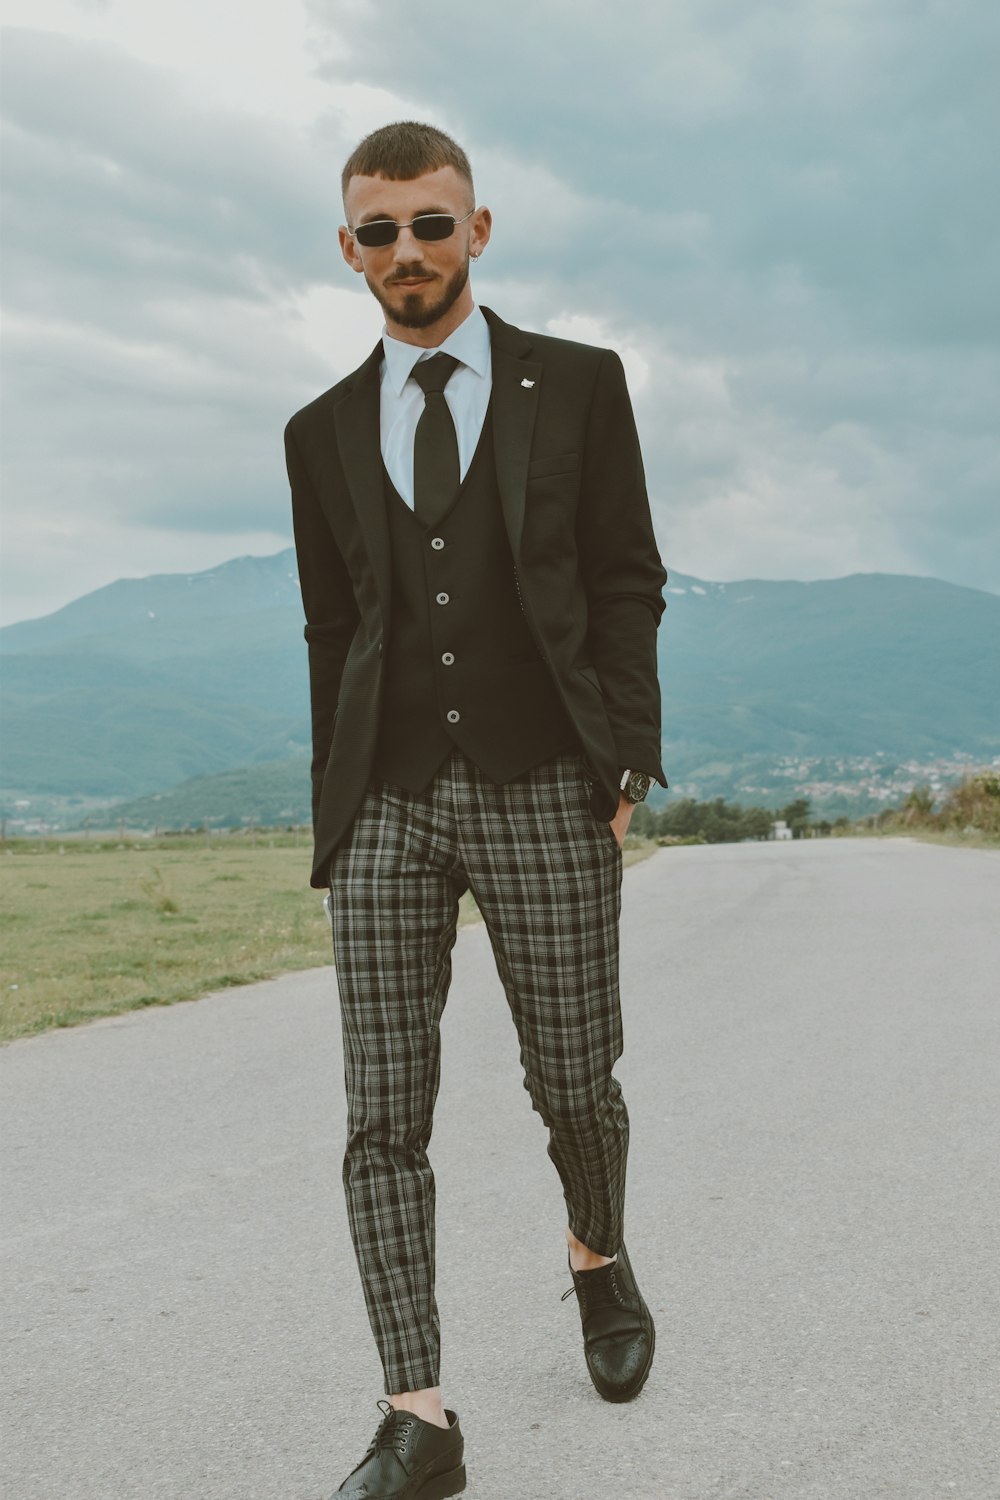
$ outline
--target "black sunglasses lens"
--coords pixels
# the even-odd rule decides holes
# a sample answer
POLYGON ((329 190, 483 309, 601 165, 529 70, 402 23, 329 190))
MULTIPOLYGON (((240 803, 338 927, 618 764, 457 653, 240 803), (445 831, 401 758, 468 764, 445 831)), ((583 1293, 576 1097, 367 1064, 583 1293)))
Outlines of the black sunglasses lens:
MULTIPOLYGON (((426 241, 438 241, 446 239, 453 233, 456 223, 454 216, 443 214, 428 214, 416 218, 410 227, 416 239, 426 241)), ((395 221, 379 220, 355 227, 354 236, 360 245, 371 248, 388 246, 396 241, 399 227, 395 221)))
POLYGON ((397 237, 398 229, 395 221, 374 221, 367 224, 357 226, 354 232, 355 239, 362 245, 366 247, 382 247, 392 244, 397 237))
POLYGON ((453 216, 442 214, 429 214, 415 218, 412 227, 414 235, 417 239, 427 241, 434 241, 446 239, 452 234, 456 222, 453 216))

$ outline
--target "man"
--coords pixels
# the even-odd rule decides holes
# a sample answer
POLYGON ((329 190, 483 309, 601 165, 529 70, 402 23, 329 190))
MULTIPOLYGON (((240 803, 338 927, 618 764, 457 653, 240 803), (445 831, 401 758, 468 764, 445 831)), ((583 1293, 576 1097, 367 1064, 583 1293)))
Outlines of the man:
POLYGON ((373 132, 354 151, 343 171, 342 255, 382 305, 384 336, 360 368, 291 417, 285 436, 311 681, 315 850, 312 886, 329 889, 348 1096, 348 1135, 343 1172, 350 1228, 388 1397, 374 1440, 337 1495, 423 1500, 459 1494, 466 1484, 459 1416, 442 1405, 438 1311, 434 1293, 434 1179, 426 1153, 440 1073, 439 1022, 447 994, 459 896, 470 887, 484 917, 518 1033, 527 1092, 545 1124, 568 1210, 566 1240, 591 1380, 607 1401, 629 1400, 640 1391, 652 1362, 655 1330, 622 1241, 628 1114, 612 1066, 623 1050, 618 988, 621 848, 634 805, 662 773, 655 640, 666 577, 654 541, 635 427, 621 364, 613 352, 519 331, 473 301, 468 268, 490 241, 491 211, 477 206, 467 155, 439 129, 406 121, 373 132))

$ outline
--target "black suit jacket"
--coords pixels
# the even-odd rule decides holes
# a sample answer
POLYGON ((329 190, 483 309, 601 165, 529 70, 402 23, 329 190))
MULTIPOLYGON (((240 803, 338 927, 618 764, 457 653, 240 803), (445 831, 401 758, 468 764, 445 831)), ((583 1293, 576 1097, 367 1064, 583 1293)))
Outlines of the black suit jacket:
MULTIPOLYGON (((592 800, 593 815, 610 821, 617 809, 620 768, 642 769, 667 785, 660 761, 660 706, 655 646, 666 578, 654 538, 636 429, 621 362, 612 351, 518 330, 484 308, 492 337, 492 407, 498 487, 524 612, 596 777, 592 800)), ((331 854, 353 820, 369 779, 378 728, 383 649, 392 621, 391 562, 380 453, 379 396, 380 342, 360 368, 293 415, 285 428, 285 445, 309 659, 312 716, 314 857, 311 885, 325 887, 331 854)))

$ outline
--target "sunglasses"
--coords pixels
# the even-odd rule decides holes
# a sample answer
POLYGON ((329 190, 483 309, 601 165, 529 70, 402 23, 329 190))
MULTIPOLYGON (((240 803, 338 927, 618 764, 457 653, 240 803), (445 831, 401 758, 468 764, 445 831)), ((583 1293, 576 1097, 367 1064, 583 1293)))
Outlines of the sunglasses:
POLYGON ((422 241, 440 241, 449 238, 457 225, 465 222, 477 210, 473 209, 461 219, 445 213, 430 213, 418 216, 413 221, 401 224, 391 220, 376 220, 360 225, 349 231, 359 244, 367 248, 384 247, 393 244, 396 240, 400 229, 410 228, 415 238, 422 241))

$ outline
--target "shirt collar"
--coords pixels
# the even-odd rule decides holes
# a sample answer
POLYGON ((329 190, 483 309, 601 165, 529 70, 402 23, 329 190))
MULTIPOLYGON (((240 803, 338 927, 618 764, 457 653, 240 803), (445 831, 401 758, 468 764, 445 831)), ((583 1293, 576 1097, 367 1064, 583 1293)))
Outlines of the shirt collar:
POLYGON ((384 327, 382 340, 385 359, 385 376, 396 396, 400 396, 415 364, 422 358, 441 352, 451 354, 484 379, 490 371, 491 352, 489 327, 478 305, 474 305, 470 314, 440 345, 430 350, 394 339, 384 327))

